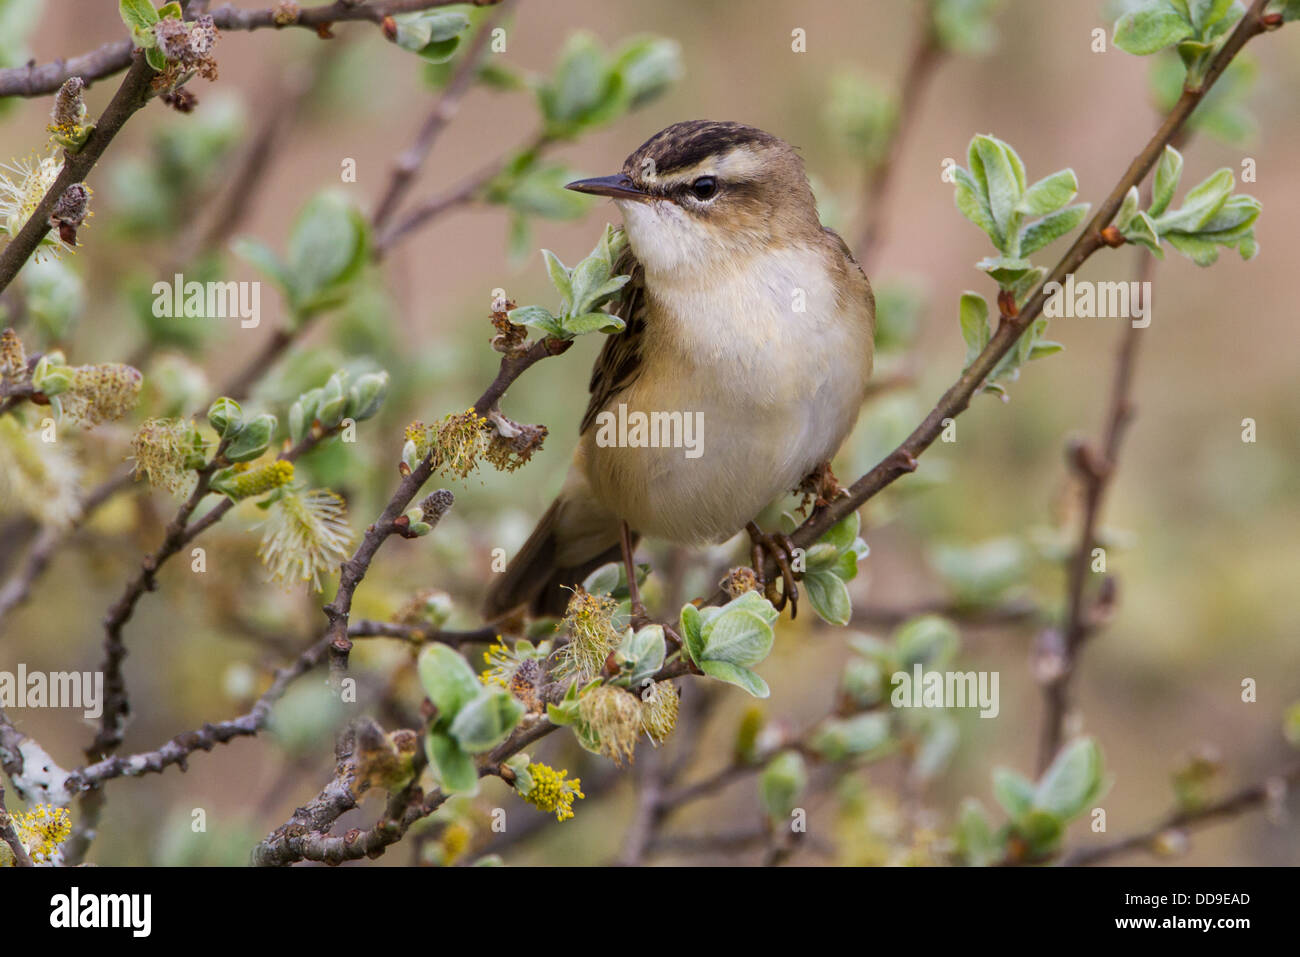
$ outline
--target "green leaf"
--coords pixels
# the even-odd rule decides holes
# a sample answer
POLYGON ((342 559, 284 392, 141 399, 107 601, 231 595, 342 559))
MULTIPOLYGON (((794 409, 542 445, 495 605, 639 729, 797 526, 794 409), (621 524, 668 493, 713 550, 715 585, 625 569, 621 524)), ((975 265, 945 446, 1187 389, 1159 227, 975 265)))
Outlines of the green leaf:
POLYGON ((967 291, 962 294, 959 305, 959 319, 962 335, 967 347, 965 365, 969 366, 987 345, 991 335, 988 320, 988 305, 982 296, 975 292, 967 291))
POLYGON ((443 63, 451 58, 460 42, 460 36, 469 26, 470 20, 463 12, 444 10, 431 10, 398 15, 393 18, 396 24, 395 41, 399 47, 415 53, 431 63, 443 63))
POLYGON ((165 4, 157 10, 158 18, 163 19, 171 18, 178 19, 183 19, 183 11, 180 3, 175 0, 165 4))
POLYGON ((470 666, 461 655, 447 645, 430 644, 421 651, 418 660, 418 673, 422 688, 439 712, 435 727, 448 728, 461 708, 479 695, 483 688, 470 666))
POLYGON ((150 0, 119 0, 119 13, 124 24, 133 31, 140 30, 147 30, 160 19, 159 15, 150 0))
POLYGON ((654 36, 632 38, 616 55, 611 69, 621 77, 621 84, 630 108, 636 108, 659 96, 680 78, 684 71, 680 46, 675 40, 654 36))
POLYGON ((1113 42, 1124 51, 1135 55, 1148 55, 1175 44, 1193 35, 1193 26, 1165 0, 1148 0, 1139 7, 1126 13, 1118 19, 1114 27, 1113 42))
POLYGON ((1160 238, 1151 219, 1146 212, 1138 212, 1126 228, 1122 229, 1121 233, 1127 241, 1144 246, 1159 258, 1163 258, 1163 251, 1160 245, 1160 238))
POLYGON ((551 282, 567 303, 572 301, 573 291, 569 276, 569 271, 558 257, 551 251, 543 248, 542 253, 551 282))
POLYGON ((911 670, 917 663, 930 670, 940 670, 953 658, 960 643, 959 633, 954 625, 945 618, 935 615, 921 615, 904 622, 898 629, 893 638, 900 670, 911 670))
POLYGON ((1033 343, 1029 352, 1028 359, 1031 360, 1043 358, 1055 354, 1064 350, 1063 344, 1057 342, 1045 340, 1038 340, 1033 343))
POLYGON ((366 223, 355 208, 339 195, 332 193, 322 193, 313 198, 296 219, 288 242, 287 263, 292 280, 295 304, 299 309, 310 309, 319 305, 322 294, 332 290, 355 277, 364 264, 366 243, 366 223))
POLYGON ((1061 210, 1045 217, 1026 227, 1021 235, 1021 252, 1023 256, 1028 256, 1075 229, 1086 217, 1090 208, 1089 204, 1078 204, 1061 210))
POLYGON ((759 676, 747 668, 723 661, 707 659, 697 663, 703 673, 716 679, 738 686, 753 696, 759 698, 767 698, 770 694, 769 685, 759 676))
POLYGON ((582 315, 564 319, 562 324, 565 332, 570 335, 581 335, 593 332, 614 333, 622 331, 625 327, 625 322, 620 317, 602 312, 590 312, 582 315))
POLYGON ((831 545, 838 551, 850 548, 859 535, 861 524, 860 516, 856 510, 832 527, 818 541, 831 545))
POLYGON ((448 730, 450 735, 456 739, 462 749, 470 754, 481 753, 489 750, 506 739, 524 713, 524 706, 503 688, 487 689, 480 686, 480 693, 464 704, 457 712, 448 730))
POLYGON ((1206 36, 1208 31, 1222 21, 1234 4, 1235 0, 1188 0, 1187 5, 1192 25, 1201 36, 1206 36))
POLYGON ((888 714, 879 712, 862 714, 846 719, 827 719, 818 726, 811 739, 811 746, 816 752, 829 761, 840 761, 850 757, 860 757, 883 751, 890 742, 890 719, 888 714))
POLYGON ((1081 738, 1067 745, 1056 757, 1049 768, 1045 771, 1034 792, 1033 804, 1036 809, 1043 810, 1064 821, 1069 821, 1084 812, 1103 787, 1101 750, 1093 738, 1081 738))
POLYGON ((292 279, 286 266, 275 251, 265 244, 257 240, 249 238, 239 238, 232 243, 232 249, 236 255, 248 262, 271 279, 274 284, 288 296, 292 287, 292 279))
MULTIPOLYGON (((973 174, 977 161, 980 169, 975 178, 986 185, 989 206, 1000 235, 1007 238, 1018 228, 1016 209, 1024 193, 1023 166, 1012 148, 1007 144, 991 136, 979 135, 972 140, 970 151, 973 174)), ((999 248, 1008 253, 1013 253, 1004 242, 999 248)))
POLYGON ((1174 212, 1168 212, 1156 218, 1154 224, 1159 234, 1163 235, 1170 231, 1195 232, 1199 230, 1216 215, 1231 193, 1235 184, 1235 178, 1232 170, 1226 167, 1220 169, 1187 193, 1180 208, 1174 212))
POLYGON ((250 461, 263 455, 268 447, 277 425, 277 417, 267 412, 250 419, 239 431, 224 453, 227 460, 236 463, 250 461))
POLYGON ((161 49, 156 46, 151 46, 145 49, 145 53, 146 59, 152 69, 156 72, 163 73, 167 68, 167 63, 166 58, 161 49))
POLYGON ((1198 230, 1199 235, 1221 242, 1240 237, 1254 224, 1262 209, 1261 203, 1254 197, 1242 194, 1230 197, 1213 217, 1198 230))
POLYGON ((695 605, 688 603, 681 609, 680 618, 682 636, 688 655, 698 665, 703 656, 704 645, 703 636, 703 619, 700 611, 695 605))
POLYGON ((993 788, 994 796, 1013 822, 1017 823, 1025 819, 1033 807, 1035 791, 1034 784, 1015 771, 1004 768, 996 768, 993 773, 993 788))
POLYGON ((1195 234, 1173 233, 1166 233, 1163 238, 1177 251, 1202 267, 1212 265, 1218 258, 1218 247, 1213 241, 1201 238, 1195 234))
POLYGON ((852 613, 852 605, 847 586, 839 576, 829 571, 811 571, 806 573, 802 583, 814 610, 821 618, 829 623, 842 626, 848 624, 852 613))
POLYGON ((631 688, 639 689, 644 681, 654 675, 662 666, 666 653, 666 642, 663 627, 653 623, 635 632, 629 629, 616 652, 616 656, 631 688))
POLYGON ((986 272, 1004 288, 1015 283, 1034 267, 1027 259, 1015 257, 1000 256, 986 258, 976 263, 976 267, 986 272))
POLYGON ((1001 245, 1001 236, 982 187, 966 170, 959 167, 954 170, 956 188, 953 200, 959 212, 987 234, 996 244, 1001 245))
POLYGON ((807 785, 807 773, 803 757, 797 751, 785 751, 772 759, 765 768, 759 779, 760 800, 770 820, 782 822, 789 818, 796 807, 807 785))
POLYGON ((1066 168, 1036 182, 1027 189, 1018 206, 1020 212, 1033 216, 1041 216, 1054 212, 1069 203, 1078 192, 1078 181, 1073 169, 1066 168))
POLYGON ((976 866, 990 866, 997 863, 1003 855, 985 811, 978 799, 968 798, 962 801, 958 816, 957 837, 958 849, 969 865, 976 866))
POLYGON ((478 774, 472 757, 462 750, 454 738, 442 731, 430 731, 425 738, 426 756, 438 779, 442 789, 450 793, 474 794, 478 787, 478 774))
POLYGON ((543 307, 536 305, 531 305, 510 310, 506 315, 513 324, 529 326, 537 329, 548 336, 563 337, 565 332, 558 319, 543 307))
POLYGON ((625 84, 625 76, 609 64, 595 39, 589 33, 581 32, 570 35, 551 79, 538 87, 538 98, 548 135, 558 138, 570 138, 585 129, 611 120, 626 109, 631 98, 625 84))
POLYGON ((624 575, 621 571, 621 565, 616 562, 611 562, 601 566, 591 573, 582 583, 582 588, 590 594, 612 594, 624 580, 624 575))
POLYGON ((770 651, 774 640, 774 634, 770 624, 753 612, 740 608, 731 608, 709 621, 703 628, 704 647, 702 653, 705 660, 726 662, 743 667, 748 667, 763 661, 770 651))

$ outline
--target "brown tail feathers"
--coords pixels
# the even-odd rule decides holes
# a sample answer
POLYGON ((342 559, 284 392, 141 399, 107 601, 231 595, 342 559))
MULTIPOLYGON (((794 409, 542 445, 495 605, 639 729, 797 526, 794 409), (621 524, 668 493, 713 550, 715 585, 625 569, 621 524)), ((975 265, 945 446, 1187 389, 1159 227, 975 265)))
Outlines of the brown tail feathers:
POLYGON ((489 589, 483 606, 486 620, 493 621, 524 605, 532 616, 563 616, 574 588, 597 568, 610 562, 621 560, 621 547, 615 545, 576 565, 555 567, 558 548, 556 524, 559 500, 548 508, 519 552, 489 589))

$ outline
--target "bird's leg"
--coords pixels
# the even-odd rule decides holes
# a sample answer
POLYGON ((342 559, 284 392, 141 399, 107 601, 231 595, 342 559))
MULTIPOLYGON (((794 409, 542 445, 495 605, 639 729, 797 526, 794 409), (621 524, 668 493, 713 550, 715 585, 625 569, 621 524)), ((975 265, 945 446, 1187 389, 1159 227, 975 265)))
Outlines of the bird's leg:
POLYGON ((745 528, 751 539, 753 568, 766 597, 778 611, 783 610, 788 600, 791 607, 791 620, 797 618, 798 591, 790 564, 795 554, 795 547, 788 535, 778 532, 770 534, 764 534, 755 522, 749 521, 745 528), (778 593, 774 581, 767 581, 763 573, 764 553, 772 558, 780 570, 783 589, 778 593))
POLYGON ((649 622, 649 617, 640 597, 633 554, 632 534, 627 522, 621 522, 620 541, 622 555, 627 577, 631 606, 632 624, 638 628, 649 622))

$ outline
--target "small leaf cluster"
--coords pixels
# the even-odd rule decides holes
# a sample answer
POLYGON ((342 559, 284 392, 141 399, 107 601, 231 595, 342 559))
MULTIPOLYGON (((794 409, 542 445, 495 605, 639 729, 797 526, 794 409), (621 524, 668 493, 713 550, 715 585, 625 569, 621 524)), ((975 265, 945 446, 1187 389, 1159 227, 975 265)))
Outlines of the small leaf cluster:
POLYGON ((833 76, 822 116, 825 124, 850 156, 869 171, 876 169, 886 157, 898 123, 898 98, 877 82, 853 72, 844 71, 833 76))
POLYGON ((1013 291, 1019 297, 1031 290, 1040 276, 1027 257, 1074 229, 1082 222, 1089 208, 1087 204, 1068 205, 1078 192, 1078 181, 1072 169, 1066 168, 1028 185, 1023 161, 1010 145, 990 135, 976 135, 968 147, 969 169, 954 168, 956 187, 954 199, 959 212, 988 235, 1000 255, 982 260, 976 265, 995 279, 1001 289, 1013 291))
POLYGON ((589 255, 572 267, 566 267, 551 250, 542 250, 551 282, 562 297, 557 315, 537 304, 510 309, 508 316, 511 323, 532 327, 548 337, 568 339, 591 332, 620 332, 625 326, 624 320, 599 309, 616 297, 630 279, 629 275, 614 275, 613 266, 627 242, 622 229, 607 225, 601 237, 589 255))
POLYGON ((950 587, 957 605, 964 608, 988 607, 1002 600, 1008 591, 1023 580, 1026 573, 1026 550, 1024 544, 1016 538, 1002 537, 967 546, 951 545, 939 545, 930 552, 930 563, 950 587))
POLYGON ((756 592, 748 591, 720 607, 697 608, 694 604, 686 604, 681 611, 680 620, 685 650, 697 667, 706 675, 740 687, 755 697, 766 698, 770 693, 769 685, 751 669, 764 660, 770 652, 774 641, 773 625, 779 614, 772 604, 756 592))
POLYGON ((663 665, 666 655, 666 642, 663 626, 651 623, 635 631, 630 627, 626 630, 620 643, 613 653, 613 661, 617 670, 610 683, 628 687, 638 692, 652 682, 653 677, 663 665))
POLYGON ((1134 55, 1150 55, 1174 45, 1186 71, 1185 85, 1189 89, 1199 89, 1214 57, 1224 45, 1245 9, 1240 0, 1145 0, 1116 20, 1113 32, 1113 42, 1120 48, 1134 55))
POLYGON ((962 805, 957 826, 957 850, 965 862, 976 865, 1041 861, 1058 850, 1067 825, 1085 813, 1108 787, 1100 748, 1094 739, 1085 736, 1072 742, 1063 749, 1037 782, 1033 782, 1013 770, 1000 768, 994 771, 993 786, 995 798, 1009 818, 1001 828, 994 829, 979 801, 968 798, 962 805))
POLYGON ((855 635, 848 640, 854 654, 846 664, 841 676, 841 693, 853 707, 864 710, 876 708, 884 704, 889 695, 892 676, 900 672, 909 672, 918 664, 929 670, 941 670, 954 658, 960 643, 958 631, 950 621, 938 615, 923 615, 912 618, 898 626, 889 640, 867 635, 855 635))
POLYGON ((957 744, 957 724, 945 710, 932 708, 885 710, 895 674, 911 673, 917 664, 929 672, 946 670, 960 646, 958 630, 949 620, 936 615, 922 615, 902 623, 888 640, 868 635, 853 636, 849 643, 853 651, 840 676, 841 711, 850 714, 827 719, 814 731, 809 745, 828 761, 855 758, 873 759, 891 753, 905 737, 917 741, 912 750, 912 775, 927 781, 947 763, 957 744))
POLYGON ((613 121, 660 95, 680 77, 682 70, 680 49, 675 41, 652 36, 633 38, 609 55, 605 52, 596 38, 587 32, 577 32, 569 37, 550 76, 536 80, 533 85, 544 124, 544 135, 554 139, 570 139, 613 121))
POLYGON ((1202 267, 1217 261, 1220 247, 1235 248, 1244 260, 1249 260, 1259 251, 1253 226, 1262 209, 1259 199, 1243 194, 1234 195, 1235 177, 1231 168, 1222 168, 1187 192, 1179 209, 1170 209, 1183 170, 1183 158, 1177 150, 1167 146, 1156 168, 1151 205, 1142 211, 1136 186, 1127 193, 1116 218, 1115 226, 1127 241, 1144 246, 1163 259, 1162 240, 1202 267))
POLYGON ((470 19, 466 12, 456 9, 442 8, 402 14, 393 17, 394 27, 391 38, 398 46, 416 54, 429 63, 437 64, 444 63, 451 59, 460 45, 463 34, 470 28, 470 19))
POLYGON ((472 755, 487 752, 506 739, 524 713, 524 706, 502 687, 482 684, 462 656, 448 646, 433 643, 422 651, 418 660, 418 672, 421 685, 437 710, 425 738, 426 755, 444 791, 471 794, 477 790, 478 773, 472 755))
POLYGON ((313 197, 295 220, 290 234, 285 260, 258 240, 242 239, 235 244, 236 252, 268 276, 284 294, 294 318, 300 322, 316 314, 343 305, 367 259, 369 242, 367 222, 358 209, 334 192, 325 192, 313 197))
MULTIPOLYGON (((1001 382, 1018 380, 1020 368, 1027 362, 1054 354, 1065 349, 1062 344, 1043 338, 1049 322, 1040 316, 1019 338, 1014 347, 1001 358, 985 381, 982 390, 1005 397, 1006 391, 1001 382)), ((988 304, 980 294, 966 290, 959 300, 959 324, 967 348, 964 368, 968 368, 988 344, 991 337, 988 304)), ((1041 267, 1035 267, 1024 279, 1016 285, 1017 307, 1023 304, 1023 299, 1041 279, 1044 272, 1041 267)))
POLYGON ((323 386, 303 393, 291 405, 288 416, 289 436, 295 443, 303 440, 315 427, 327 433, 349 419, 355 422, 363 421, 376 415, 382 406, 389 390, 389 377, 386 371, 364 373, 351 382, 348 370, 337 370, 323 386))
POLYGON ((830 624, 847 625, 852 613, 852 604, 846 583, 857 575, 858 562, 869 555, 869 548, 860 535, 860 517, 856 511, 834 526, 806 552, 802 582, 803 589, 816 613, 830 624))
POLYGON ((980 54, 988 52, 994 45, 996 34, 993 24, 993 16, 1002 5, 1002 0, 925 0, 928 6, 927 10, 929 27, 935 43, 943 50, 960 54, 980 54))
POLYGON ((144 50, 149 65, 161 75, 156 82, 162 88, 171 90, 182 85, 196 73, 210 80, 216 78, 216 65, 210 54, 216 38, 216 30, 211 17, 205 15, 194 21, 185 21, 181 2, 172 0, 156 10, 150 0, 119 0, 119 15, 131 34, 133 45, 144 50))

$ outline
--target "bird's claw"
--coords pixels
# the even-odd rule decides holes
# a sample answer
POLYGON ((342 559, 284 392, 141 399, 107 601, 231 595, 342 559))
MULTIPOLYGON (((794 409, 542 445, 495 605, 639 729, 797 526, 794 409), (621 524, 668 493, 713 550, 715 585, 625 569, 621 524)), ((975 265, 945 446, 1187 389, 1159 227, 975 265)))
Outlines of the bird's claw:
POLYGON ((791 610, 791 620, 796 619, 799 594, 791 564, 794 560, 796 547, 788 535, 780 532, 764 533, 751 521, 746 527, 752 541, 752 565, 765 597, 780 613, 789 603, 791 610), (782 589, 778 592, 775 579, 767 580, 763 572, 765 552, 775 562, 781 574, 782 589))

